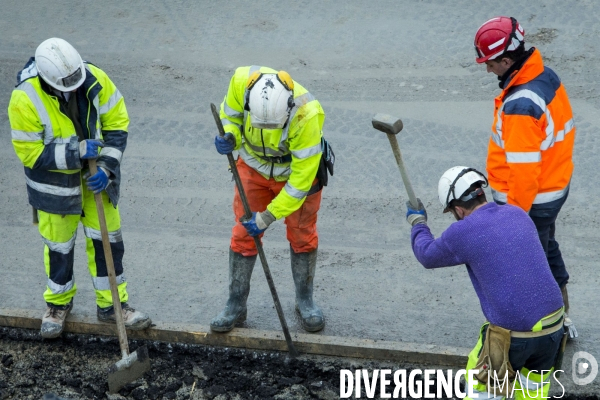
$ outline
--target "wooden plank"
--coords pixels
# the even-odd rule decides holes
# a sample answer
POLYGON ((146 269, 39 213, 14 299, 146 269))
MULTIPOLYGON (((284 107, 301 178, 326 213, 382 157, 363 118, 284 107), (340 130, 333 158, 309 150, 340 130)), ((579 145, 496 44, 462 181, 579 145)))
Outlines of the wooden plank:
MULTIPOLYGON (((362 358, 434 365, 444 365, 464 368, 470 349, 455 347, 390 341, 296 333, 291 336, 300 353, 341 357, 362 358)), ((283 333, 276 331, 237 328, 226 334, 212 333, 207 325, 168 323, 156 322, 151 329, 143 331, 128 331, 128 337, 133 339, 227 347, 231 347, 285 352, 287 348, 283 333)), ((65 323, 65 332, 92 335, 116 336, 116 326, 100 322, 94 317, 71 314, 65 323)), ((0 326, 39 330, 41 323, 40 312, 31 310, 7 309, 0 309, 0 326)))

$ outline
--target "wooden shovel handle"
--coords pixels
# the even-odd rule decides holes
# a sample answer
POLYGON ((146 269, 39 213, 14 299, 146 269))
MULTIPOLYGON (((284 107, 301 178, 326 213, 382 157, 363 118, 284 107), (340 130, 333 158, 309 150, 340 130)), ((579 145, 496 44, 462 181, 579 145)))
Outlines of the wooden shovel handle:
MULTIPOLYGON (((97 211, 100 227, 103 247, 106 263, 115 316, 122 357, 125 358, 129 355, 128 343, 118 289, 114 265, 104 210, 102 199, 102 193, 95 193, 94 195, 97 211)), ((90 170, 90 176, 94 176, 98 171, 96 159, 89 159, 88 162, 90 170)))

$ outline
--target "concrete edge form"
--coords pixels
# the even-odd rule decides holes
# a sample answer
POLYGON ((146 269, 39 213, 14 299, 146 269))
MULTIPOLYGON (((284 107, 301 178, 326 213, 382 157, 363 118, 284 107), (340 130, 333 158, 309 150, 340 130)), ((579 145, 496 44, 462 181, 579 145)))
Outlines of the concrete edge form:
MULTIPOLYGON (((292 335, 292 339, 300 353, 307 354, 371 359, 421 364, 453 366, 463 368, 466 364, 470 349, 457 347, 355 338, 296 333, 292 335)), ((133 339, 214 346, 244 348, 269 351, 288 351, 282 332, 241 328, 237 328, 226 334, 211 333, 208 326, 192 324, 164 323, 155 322, 151 329, 143 331, 127 331, 128 338, 133 339)), ((94 317, 71 314, 67 319, 64 331, 70 333, 94 335, 116 336, 116 326, 100 322, 94 317)), ((40 311, 16 309, 0 309, 0 326, 25 329, 39 330, 41 325, 40 311)))

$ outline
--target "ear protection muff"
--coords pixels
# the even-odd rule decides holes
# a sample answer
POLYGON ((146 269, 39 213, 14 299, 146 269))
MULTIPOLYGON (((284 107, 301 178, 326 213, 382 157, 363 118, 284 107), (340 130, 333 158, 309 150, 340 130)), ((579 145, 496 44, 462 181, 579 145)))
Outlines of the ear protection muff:
MULTIPOLYGON (((288 104, 288 112, 295 106, 294 99, 293 95, 294 83, 290 75, 285 71, 279 71, 276 75, 279 82, 283 85, 285 89, 292 92, 287 102, 288 104)), ((257 82, 263 75, 263 73, 259 71, 254 71, 249 77, 246 84, 246 94, 244 106, 244 110, 250 111, 249 102, 249 98, 250 92, 257 82)))

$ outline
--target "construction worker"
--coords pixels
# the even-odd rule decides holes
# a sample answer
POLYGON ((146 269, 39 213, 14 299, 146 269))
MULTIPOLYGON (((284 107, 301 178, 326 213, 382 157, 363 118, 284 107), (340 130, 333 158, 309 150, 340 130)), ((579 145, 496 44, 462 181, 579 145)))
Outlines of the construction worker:
MULTIPOLYGON (((513 17, 496 17, 485 22, 478 30, 475 36, 476 63, 486 63, 487 71, 497 75, 501 92, 495 99, 494 121, 488 148, 487 170, 494 200, 500 204, 506 203, 519 206, 529 214, 536 227, 554 277, 562 292, 567 313, 569 309, 567 286, 569 276, 555 237, 555 221, 568 195, 573 168, 572 154, 576 132, 570 103, 564 86, 554 71, 543 64, 541 52, 533 47, 525 51, 524 29, 513 17)), ((571 337, 577 337, 577 332, 570 318, 566 315, 565 324, 571 337)))
POLYGON ((43 338, 56 338, 62 333, 64 322, 72 308, 77 288, 73 278, 74 246, 79 222, 83 223, 88 259, 88 265, 96 294, 98 320, 114 323, 115 319, 94 194, 101 192, 126 327, 130 329, 146 329, 151 323, 149 316, 130 307, 123 270, 122 259, 124 251, 118 207, 121 159, 126 146, 129 120, 123 97, 111 80, 101 69, 82 60, 78 52, 64 39, 50 38, 41 43, 23 69, 17 76, 17 85, 12 94, 8 110, 12 133, 12 142, 17 155, 24 165, 29 203, 37 212, 40 233, 44 243, 44 263, 48 278, 44 297, 47 307, 42 319, 41 334, 43 338), (88 159, 97 159, 98 171, 94 176, 89 176, 88 159))
POLYGON ((427 269, 438 268, 465 264, 487 322, 481 328, 478 343, 469 356, 466 370, 478 369, 477 380, 470 382, 479 399, 507 396, 519 398, 548 398, 549 377, 557 361, 563 334, 563 319, 564 309, 560 290, 552 275, 533 222, 520 207, 487 203, 483 188, 487 186, 487 180, 482 173, 472 168, 457 166, 446 171, 439 180, 438 196, 445 212, 451 212, 456 220, 438 239, 434 238, 427 224, 427 214, 420 200, 417 208, 407 203, 407 221, 412 225, 411 242, 415 257, 427 269), (494 381, 494 371, 500 379, 494 381), (503 379, 508 371, 508 381, 503 379))
POLYGON ((325 116, 322 107, 312 94, 292 79, 288 73, 265 67, 238 67, 231 79, 227 94, 220 108, 220 114, 226 135, 215 137, 215 145, 219 154, 227 154, 236 149, 239 153, 237 167, 250 207, 253 212, 251 220, 239 221, 244 215, 243 205, 236 187, 233 203, 236 224, 233 228, 229 254, 229 296, 225 309, 210 322, 211 330, 218 332, 228 332, 238 323, 245 321, 247 313, 246 303, 250 288, 250 280, 257 256, 253 236, 262 237, 264 231, 276 220, 284 218, 287 230, 287 238, 290 243, 291 267, 296 290, 296 310, 300 315, 303 327, 306 331, 315 332, 323 329, 325 322, 322 310, 313 302, 313 282, 316 268, 318 241, 316 222, 321 200, 322 179, 317 178, 318 171, 322 171, 322 145, 327 146, 321 136, 325 116))

